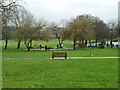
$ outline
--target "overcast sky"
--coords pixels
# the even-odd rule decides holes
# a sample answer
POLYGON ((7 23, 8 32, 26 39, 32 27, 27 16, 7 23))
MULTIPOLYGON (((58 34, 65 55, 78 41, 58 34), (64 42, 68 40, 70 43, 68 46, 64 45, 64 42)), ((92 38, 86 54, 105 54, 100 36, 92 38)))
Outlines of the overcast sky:
POLYGON ((106 22, 107 22, 111 19, 117 19, 118 17, 118 1, 120 1, 120 0, 25 0, 26 4, 25 5, 28 10, 36 17, 34 18, 40 19, 38 18, 43 18, 48 21, 50 22, 54 21, 54 22, 58 23, 63 19, 70 19, 82 14, 91 14, 92 16, 96 16, 105 21, 106 22))

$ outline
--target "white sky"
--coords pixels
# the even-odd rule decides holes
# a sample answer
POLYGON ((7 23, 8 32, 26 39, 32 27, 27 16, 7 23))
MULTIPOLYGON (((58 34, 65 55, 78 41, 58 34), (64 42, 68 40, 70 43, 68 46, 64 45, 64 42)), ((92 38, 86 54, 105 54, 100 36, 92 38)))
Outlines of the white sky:
POLYGON ((120 0, 25 0, 26 4, 25 4, 27 9, 38 19, 43 18, 48 21, 51 22, 53 21, 57 23, 61 21, 63 19, 70 19, 82 14, 92 14, 90 15, 99 17, 106 22, 107 22, 112 19, 117 19, 118 17, 118 3, 120 0))

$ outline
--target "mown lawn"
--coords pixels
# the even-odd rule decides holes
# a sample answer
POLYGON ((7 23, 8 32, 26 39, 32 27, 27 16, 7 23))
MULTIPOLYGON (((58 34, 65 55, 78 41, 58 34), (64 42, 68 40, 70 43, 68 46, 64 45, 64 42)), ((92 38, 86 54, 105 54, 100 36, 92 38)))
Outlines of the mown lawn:
MULTIPOLYGON (((57 51, 32 51, 28 52, 26 49, 26 48, 23 41, 21 44, 21 48, 18 50, 16 49, 17 45, 18 44, 14 41, 10 41, 9 39, 8 48, 6 51, 4 48, 4 43, 5 45, 4 40, 2 46, 3 48, 2 53, 2 57, 5 58, 51 58, 52 52, 59 52, 57 51)), ((116 56, 117 58, 118 54, 118 48, 111 48, 109 47, 107 48, 102 49, 98 48, 91 48, 91 51, 93 55, 93 57, 108 57, 112 56, 110 57, 114 56, 114 57, 116 56)), ((68 57, 86 57, 90 56, 90 49, 88 48, 86 49, 74 50, 70 50, 64 51, 68 53, 68 57)), ((42 43, 42 45, 46 45, 50 47, 56 48, 57 40, 52 40, 48 42, 42 41, 41 42, 39 41, 36 42, 35 40, 33 43, 33 45, 36 44, 38 45, 42 43)), ((72 48, 73 46, 73 42, 71 41, 64 41, 64 48, 72 48)))
MULTIPOLYGON (((41 59, 26 59, 28 60, 20 59, 3 59, 2 62, 2 70, 3 88, 117 88, 118 86, 118 59, 80 59, 72 60, 74 59, 69 60, 69 59, 65 60, 61 60, 41 59)), ((8 45, 8 49, 4 51, 4 41, 3 43, 2 58, 51 58, 52 53, 53 51, 32 51, 28 52, 25 47, 23 41, 21 44, 21 48, 18 50, 16 49, 17 45, 17 43, 13 41, 10 41, 8 45)), ((93 57, 117 57, 118 55, 118 49, 116 48, 112 48, 112 49, 108 47, 108 48, 101 49, 97 48, 92 48, 92 51, 93 57)), ((65 50, 67 51, 64 51, 68 53, 68 57, 89 57, 90 55, 90 51, 88 47, 87 49, 73 50, 65 50)), ((56 47, 57 41, 52 40, 52 41, 47 42, 41 41, 42 44, 47 45, 51 47, 56 47)), ((69 48, 73 47, 72 42, 73 41, 65 41, 64 43, 64 47, 69 47, 69 48)), ((35 42, 34 40, 33 44, 38 44, 41 42, 35 42)), ((56 52, 58 52, 59 51, 54 51, 56 52)))
MULTIPOLYGON (((89 57, 90 56, 90 52, 89 48, 85 50, 84 49, 80 50, 73 50, 59 51, 32 51, 28 52, 27 50, 15 50, 17 49, 9 50, 3 50, 2 55, 3 58, 51 58, 52 52, 67 52, 69 58, 70 57, 89 57)), ((93 57, 118 57, 118 49, 116 48, 111 48, 113 49, 109 48, 102 49, 96 48, 92 48, 91 53, 92 51, 93 57)))
POLYGON ((117 88, 118 86, 118 60, 116 59, 87 59, 81 60, 83 59, 77 60, 36 60, 32 59, 34 60, 3 60, 3 71, 2 75, 3 81, 3 88, 117 88))

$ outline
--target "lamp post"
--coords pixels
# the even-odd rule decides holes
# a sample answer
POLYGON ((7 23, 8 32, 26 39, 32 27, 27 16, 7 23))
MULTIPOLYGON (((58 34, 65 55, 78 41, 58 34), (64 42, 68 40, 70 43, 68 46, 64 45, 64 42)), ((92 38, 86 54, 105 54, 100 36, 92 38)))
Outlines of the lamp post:
MULTIPOLYGON (((91 46, 91 38, 93 31, 94 30, 91 30, 90 35, 90 56, 93 56, 91 46)), ((93 27, 93 23, 91 26, 93 27)))

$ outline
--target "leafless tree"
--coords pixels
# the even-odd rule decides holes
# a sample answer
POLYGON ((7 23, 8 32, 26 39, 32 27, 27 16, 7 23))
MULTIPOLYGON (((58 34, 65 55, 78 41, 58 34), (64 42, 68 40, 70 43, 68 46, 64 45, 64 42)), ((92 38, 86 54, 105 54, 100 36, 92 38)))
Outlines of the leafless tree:
POLYGON ((113 46, 112 44, 113 40, 113 39, 117 39, 119 35, 118 28, 118 24, 117 20, 111 20, 108 22, 110 37, 111 35, 111 49, 113 46))
POLYGON ((1 0, 0 3, 0 11, 2 14, 2 31, 3 35, 5 35, 6 44, 5 45, 5 49, 7 49, 8 39, 9 34, 9 30, 7 29, 8 27, 8 25, 9 27, 12 21, 13 23, 13 16, 16 11, 15 12, 16 9, 14 8, 21 7, 20 2, 21 1, 23 0, 1 0))
POLYGON ((32 15, 33 14, 28 14, 26 18, 23 20, 24 24, 18 29, 20 30, 16 30, 14 36, 15 34, 15 38, 18 40, 24 41, 25 43, 26 48, 27 46, 28 52, 30 50, 31 44, 33 40, 44 40, 48 41, 49 39, 49 35, 50 37, 49 33, 46 28, 46 21, 41 20, 37 21, 36 21, 32 15))
POLYGON ((86 40, 90 40, 92 37, 93 35, 94 37, 94 27, 92 22, 91 19, 84 17, 78 17, 74 19, 73 19, 68 23, 70 24, 67 24, 66 28, 61 29, 64 31, 61 31, 62 37, 65 39, 73 40, 74 42, 74 50, 75 48, 75 44, 77 40, 84 42, 82 41, 86 40))

